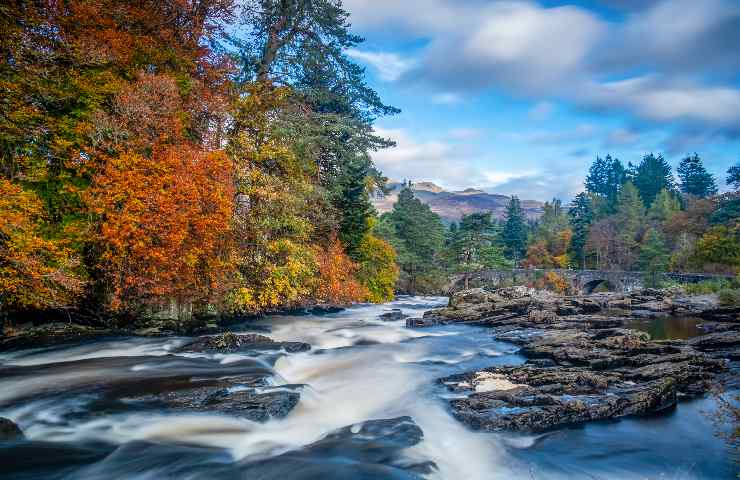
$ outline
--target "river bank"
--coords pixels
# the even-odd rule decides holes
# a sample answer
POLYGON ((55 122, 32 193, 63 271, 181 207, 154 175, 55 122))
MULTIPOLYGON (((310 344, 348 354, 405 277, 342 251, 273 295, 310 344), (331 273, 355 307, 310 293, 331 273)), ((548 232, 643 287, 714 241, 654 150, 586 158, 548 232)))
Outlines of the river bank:
POLYGON ((734 470, 723 441, 714 436, 714 426, 704 413, 717 410, 711 397, 699 396, 657 416, 623 418, 618 423, 590 422, 541 434, 508 431, 476 432, 457 420, 448 402, 462 397, 437 379, 493 368, 522 368, 528 359, 519 353, 519 346, 493 338, 491 327, 453 323, 418 329, 405 326, 434 317, 447 298, 403 297, 386 305, 359 305, 326 315, 279 315, 231 327, 232 333, 224 335, 96 338, 34 349, 19 349, 0 353, 0 417, 8 417, 20 427, 25 437, 0 443, 0 465, 10 479, 180 479, 241 478, 286 479, 335 478, 466 479, 516 478, 551 479, 609 478, 632 479, 665 477, 686 479, 733 478, 734 470))

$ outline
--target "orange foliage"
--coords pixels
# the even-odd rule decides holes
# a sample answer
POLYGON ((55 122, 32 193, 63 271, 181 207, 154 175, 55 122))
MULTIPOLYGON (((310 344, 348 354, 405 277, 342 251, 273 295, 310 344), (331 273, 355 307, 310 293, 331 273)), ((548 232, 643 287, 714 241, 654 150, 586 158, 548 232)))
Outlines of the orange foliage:
POLYGON ((316 298, 320 301, 333 304, 347 304, 367 299, 369 293, 366 287, 356 280, 355 275, 359 268, 346 254, 340 242, 334 238, 327 249, 318 249, 317 254, 319 269, 319 276, 316 291, 316 298))
POLYGON ((202 151, 186 146, 157 149, 150 158, 128 153, 109 159, 103 170, 95 179, 90 202, 101 219, 100 236, 102 252, 101 265, 111 286, 111 305, 113 309, 129 311, 148 304, 157 304, 172 298, 180 304, 195 303, 201 305, 221 296, 227 286, 230 270, 230 223, 233 211, 234 186, 232 164, 223 153, 202 151))
POLYGON ((43 238, 40 233, 40 224, 43 212, 41 203, 34 193, 25 191, 19 186, 0 177, 0 311, 18 308, 61 308, 70 304, 81 291, 83 283, 74 276, 73 269, 79 264, 69 251, 57 242, 43 238))

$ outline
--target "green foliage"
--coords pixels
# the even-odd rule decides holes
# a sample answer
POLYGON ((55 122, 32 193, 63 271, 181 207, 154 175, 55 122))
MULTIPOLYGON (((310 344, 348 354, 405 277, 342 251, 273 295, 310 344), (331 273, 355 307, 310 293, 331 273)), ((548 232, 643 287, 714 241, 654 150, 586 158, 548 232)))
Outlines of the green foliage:
POLYGON ((740 190, 740 162, 738 162, 727 170, 727 174, 726 181, 727 185, 730 186, 736 190, 740 190))
POLYGON ((370 203, 367 188, 368 164, 359 159, 347 163, 341 179, 341 192, 336 203, 341 215, 339 236, 349 256, 357 261, 359 257, 358 251, 370 228, 368 221, 374 213, 374 209, 370 203))
POLYGON ((684 284, 683 287, 687 294, 692 295, 701 295, 718 293, 722 290, 728 289, 733 287, 733 281, 727 280, 713 279, 715 280, 706 280, 701 282, 695 283, 684 284))
POLYGON ((526 252, 528 234, 524 216, 519 199, 515 196, 512 196, 507 206, 505 220, 502 233, 502 242, 504 246, 504 251, 508 258, 513 260, 516 265, 524 256, 526 252))
POLYGON ((670 166, 661 154, 656 157, 652 153, 644 156, 640 164, 633 168, 630 180, 638 190, 641 198, 645 206, 649 208, 661 190, 666 190, 670 192, 675 191, 675 184, 670 166))
POLYGON ((611 214, 615 212, 619 194, 623 185, 627 178, 625 169, 622 163, 616 158, 615 159, 608 155, 603 159, 598 156, 590 168, 585 183, 586 191, 597 197, 599 201, 597 203, 597 212, 600 217, 611 214))
POLYGON ((731 289, 723 289, 718 292, 719 300, 721 305, 726 306, 740 306, 740 288, 731 289))
POLYGON ((453 223, 448 233, 446 253, 450 267, 453 271, 472 272, 484 269, 493 269, 510 268, 513 264, 505 258, 502 248, 498 244, 498 232, 490 213, 475 213, 462 216, 459 225, 453 223))
POLYGON ((375 303, 380 303, 390 301, 394 298, 394 289, 399 276, 399 270, 396 264, 396 252, 390 244, 368 232, 359 245, 357 252, 357 260, 360 266, 357 276, 358 280, 367 288, 369 293, 368 300, 375 303))
POLYGON ((438 215, 432 212, 430 208, 415 197, 410 182, 401 191, 392 211, 383 217, 375 233, 380 235, 392 245, 397 246, 398 262, 401 269, 401 289, 410 292, 426 292, 430 288, 435 288, 438 283, 434 281, 432 272, 438 269, 435 265, 439 254, 443 246, 445 229, 438 215))
POLYGON ((645 280, 648 287, 659 287, 659 273, 666 271, 669 261, 669 251, 659 231, 651 228, 647 232, 641 246, 639 258, 639 266, 646 276, 645 280))
POLYGON ((570 247, 570 253, 576 264, 582 268, 585 268, 586 254, 585 248, 590 228, 593 221, 593 209, 591 199, 586 193, 582 192, 577 195, 574 200, 568 214, 573 234, 570 247))
POLYGON ((726 224, 728 225, 740 221, 740 196, 736 192, 720 197, 719 206, 716 211, 712 213, 709 219, 710 223, 715 225, 722 224, 726 224))
POLYGON ((616 212, 614 218, 617 228, 614 256, 617 263, 622 268, 627 269, 631 269, 634 264, 636 254, 639 247, 639 238, 645 219, 645 208, 638 192, 634 185, 628 182, 624 186, 620 194, 616 212))
POLYGON ((696 153, 692 156, 688 156, 681 161, 677 169, 677 173, 680 180, 680 188, 682 192, 702 198, 711 196, 717 194, 717 186, 713 175, 706 170, 699 156, 696 153))
POLYGON ((653 203, 648 210, 647 217, 650 222, 655 225, 661 225, 682 208, 679 201, 675 194, 663 188, 656 197, 653 203))

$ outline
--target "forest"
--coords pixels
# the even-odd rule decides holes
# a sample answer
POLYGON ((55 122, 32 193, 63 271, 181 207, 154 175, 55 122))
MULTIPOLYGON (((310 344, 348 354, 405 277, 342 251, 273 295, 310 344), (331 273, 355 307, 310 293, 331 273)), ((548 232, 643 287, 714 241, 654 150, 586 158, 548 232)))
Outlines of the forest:
MULTIPOLYGON (((396 248, 401 274, 399 284, 402 291, 438 291, 449 274, 487 269, 526 268, 559 269, 594 269, 644 272, 650 283, 656 283, 656 273, 669 271, 723 274, 729 277, 722 285, 704 286, 716 290, 726 287, 737 292, 738 280, 731 277, 740 273, 740 163, 728 168, 725 181, 730 191, 719 195, 717 180, 706 169, 698 154, 686 156, 677 167, 677 182, 670 165, 661 155, 647 154, 636 164, 625 164, 610 155, 595 160, 588 171, 583 190, 567 205, 557 198, 545 203, 542 216, 536 221, 527 221, 516 196, 510 199, 504 220, 492 219, 490 212, 463 216, 460 222, 445 226, 438 216, 413 196, 410 184, 402 191, 393 211, 382 215, 375 232, 396 248)), ((567 289, 566 282, 555 273, 547 272, 537 286, 564 293, 567 289)))
POLYGON ((439 293, 451 273, 514 267, 621 269, 647 271, 691 271, 736 274, 740 266, 740 164, 728 169, 726 182, 733 192, 722 194, 696 154, 686 157, 677 169, 678 183, 665 158, 647 154, 636 166, 608 156, 596 159, 589 171, 584 189, 569 206, 556 199, 546 203, 541 220, 526 222, 516 197, 512 198, 503 223, 484 213, 473 214, 448 227, 406 187, 392 212, 377 217, 368 195, 387 181, 371 161, 371 153, 394 145, 373 132, 376 119, 399 113, 366 84, 365 71, 345 54, 364 39, 350 33, 349 15, 337 1, 180 0, 123 2, 82 0, 70 2, 5 2, 0 8, 3 54, 0 70, 0 312, 7 321, 37 311, 98 321, 133 318, 167 311, 178 318, 215 314, 249 314, 308 305, 389 301, 396 291, 439 293))
POLYGON ((365 84, 364 70, 345 55, 345 50, 364 40, 349 32, 348 14, 336 1, 279 1, 187 0, 157 1, 78 0, 70 2, 3 2, 0 8, 2 55, 0 70, 0 312, 7 320, 28 312, 60 312, 88 320, 125 319, 167 310, 180 317, 216 313, 252 313, 312 303, 382 302, 391 299, 398 273, 393 248, 371 231, 375 217, 366 192, 385 181, 369 159, 371 151, 392 146, 392 142, 374 134, 372 124, 378 117, 398 113, 365 84))

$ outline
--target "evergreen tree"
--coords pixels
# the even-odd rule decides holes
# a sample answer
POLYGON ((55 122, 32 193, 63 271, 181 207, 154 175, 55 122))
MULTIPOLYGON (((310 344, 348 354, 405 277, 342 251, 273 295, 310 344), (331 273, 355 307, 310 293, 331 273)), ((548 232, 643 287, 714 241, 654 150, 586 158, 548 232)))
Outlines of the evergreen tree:
POLYGON ((674 214, 680 210, 681 206, 676 195, 664 189, 663 188, 656 197, 653 203, 648 210, 647 214, 648 220, 656 226, 660 226, 674 214))
POLYGON ((730 167, 727 171, 727 176, 726 181, 727 185, 731 187, 736 190, 740 190, 740 162, 737 162, 736 164, 730 167))
POLYGON ((626 182, 620 195, 615 216, 616 225, 618 225, 617 234, 615 240, 615 250, 614 254, 616 262, 621 268, 628 270, 633 267, 637 250, 639 245, 638 240, 643 225, 645 220, 645 209, 637 188, 630 182, 626 182))
POLYGON ((471 272, 483 269, 509 268, 511 264, 505 257, 500 246, 496 245, 497 235, 495 222, 491 218, 491 213, 475 213, 462 216, 459 227, 453 223, 449 231, 450 238, 448 248, 448 255, 452 269, 456 271, 471 272))
POLYGON ((660 286, 659 274, 666 271, 670 258, 669 251, 662 236, 658 230, 651 228, 646 232, 644 240, 640 250, 639 263, 639 267, 645 274, 645 278, 646 286, 655 288, 660 286))
POLYGON ((519 199, 515 196, 512 196, 507 206, 504 225, 502 235, 502 241, 504 245, 504 250, 507 256, 517 264, 523 257, 526 251, 527 241, 527 230, 524 216, 519 199))
POLYGON ((650 207, 658 194, 661 190, 665 189, 671 192, 675 191, 675 182, 671 171, 671 167, 661 154, 656 157, 652 153, 644 156, 640 164, 634 170, 632 182, 639 192, 641 200, 645 206, 650 207))
POLYGON ((713 175, 706 170, 699 156, 696 153, 692 156, 688 156, 681 161, 677 169, 678 176, 681 181, 680 188, 682 192, 702 198, 706 198, 717 194, 717 186, 713 175))
POLYGON ((614 213, 619 193, 623 184, 626 180, 626 171, 620 160, 607 155, 603 160, 599 156, 589 169, 585 184, 586 190, 598 198, 598 209, 602 216, 614 213))
POLYGON ((358 159, 347 164, 341 183, 342 187, 337 203, 341 214, 339 236, 348 255, 355 260, 357 260, 358 249, 369 229, 368 219, 373 215, 374 210, 369 200, 367 189, 368 164, 358 159))
MULTIPOLYGON (((428 273, 436 268, 435 259, 443 246, 445 229, 438 215, 432 212, 428 205, 415 198, 410 182, 401 189, 398 200, 393 209, 387 217, 401 246, 398 250, 398 262, 407 281, 407 291, 416 292, 420 286, 419 280, 428 273)), ((392 238, 388 242, 393 244, 392 238)))
POLYGON ((591 199, 584 191, 576 196, 570 209, 569 208, 568 214, 573 233, 570 250, 572 257, 577 263, 580 268, 585 268, 585 248, 593 218, 593 212, 591 199))

